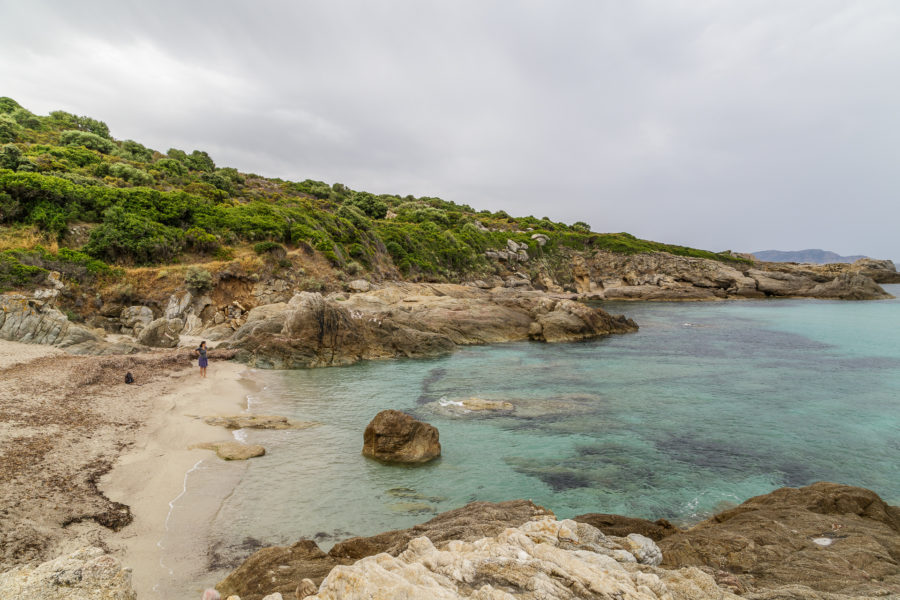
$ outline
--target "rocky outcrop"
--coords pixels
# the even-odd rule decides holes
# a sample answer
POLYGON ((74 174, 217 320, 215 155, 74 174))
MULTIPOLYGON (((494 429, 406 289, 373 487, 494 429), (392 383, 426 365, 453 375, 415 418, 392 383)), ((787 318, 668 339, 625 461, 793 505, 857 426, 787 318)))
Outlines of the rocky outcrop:
POLYGON ((53 345, 64 349, 73 354, 129 354, 138 350, 136 344, 126 342, 112 343, 105 342, 99 333, 86 327, 71 322, 65 314, 37 297, 31 297, 20 294, 1 294, 0 299, 0 338, 25 343, 53 345))
POLYGON ((441 452, 438 429, 433 426, 417 420, 409 414, 394 410, 385 410, 378 413, 367 426, 364 433, 363 455, 385 462, 414 464, 427 462, 440 456, 441 452))
POLYGON ((122 567, 118 559, 95 547, 81 549, 68 555, 57 558, 34 567, 25 566, 0 574, 0 598, 12 600, 49 600, 63 598, 70 600, 136 600, 137 596, 131 585, 131 570, 122 567))
POLYGON ((673 598, 738 598, 719 589, 711 576, 697 569, 686 569, 674 574, 651 570, 659 558, 659 550, 651 540, 635 535, 631 538, 611 538, 587 524, 545 518, 507 529, 496 535, 471 541, 455 540, 439 544, 424 536, 410 540, 405 550, 395 556, 383 553, 361 559, 351 566, 337 566, 323 580, 316 595, 307 597, 322 600, 359 600, 371 598, 444 599, 474 598, 484 600, 507 600, 518 598, 554 600, 587 599, 669 600, 673 598))
POLYGON ((883 282, 891 281, 896 272, 891 261, 860 260, 853 264, 805 265, 778 263, 723 262, 708 259, 679 256, 661 252, 629 255, 600 251, 587 261, 588 276, 583 275, 584 267, 575 259, 572 269, 580 292, 589 286, 594 297, 612 300, 712 300, 730 298, 799 297, 858 300, 891 298, 873 279, 873 275, 883 282), (585 276, 590 280, 590 287, 585 281, 585 276))
POLYGON ((302 540, 289 547, 269 547, 258 551, 251 556, 216 587, 225 596, 235 594, 246 600, 259 600, 270 593, 278 592, 289 598, 303 578, 309 578, 317 584, 336 566, 350 564, 361 558, 381 553, 387 553, 396 556, 405 550, 412 539, 424 536, 436 544, 451 540, 473 541, 485 537, 497 535, 509 527, 516 527, 531 520, 552 516, 551 512, 526 500, 518 500, 498 503, 474 502, 460 508, 440 514, 427 522, 408 529, 385 532, 371 537, 352 538, 337 544, 326 555, 312 540, 302 540))
POLYGON ((162 348, 173 348, 177 346, 180 340, 179 332, 181 331, 184 325, 180 319, 175 318, 171 319, 163 317, 151 322, 143 328, 137 338, 138 342, 146 346, 162 348))
POLYGON ((755 497, 732 509, 722 512, 690 529, 667 537, 658 543, 664 554, 663 567, 705 566, 731 573, 744 588, 754 592, 758 598, 831 598, 825 595, 900 597, 900 507, 889 506, 875 493, 866 489, 823 482, 802 488, 783 488, 766 495, 755 497))
POLYGON ((253 366, 269 368, 295 368, 352 364, 360 360, 395 357, 428 357, 448 353, 458 345, 490 343, 528 339, 552 342, 582 339, 637 330, 633 321, 576 302, 549 297, 543 293, 503 288, 487 290, 476 287, 450 284, 398 284, 390 287, 352 295, 345 301, 328 300, 318 293, 301 292, 288 302, 261 306, 251 310, 246 321, 223 346, 237 349, 239 357, 253 366))

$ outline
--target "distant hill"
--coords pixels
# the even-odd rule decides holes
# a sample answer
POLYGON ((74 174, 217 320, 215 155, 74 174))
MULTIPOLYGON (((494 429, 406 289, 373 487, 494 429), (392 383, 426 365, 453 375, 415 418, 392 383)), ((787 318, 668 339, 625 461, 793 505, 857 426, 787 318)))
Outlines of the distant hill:
POLYGON ((851 263, 862 258, 868 258, 864 255, 842 256, 834 252, 818 249, 806 249, 797 251, 788 251, 770 250, 755 252, 753 254, 758 260, 772 262, 791 262, 820 264, 835 263, 851 263))

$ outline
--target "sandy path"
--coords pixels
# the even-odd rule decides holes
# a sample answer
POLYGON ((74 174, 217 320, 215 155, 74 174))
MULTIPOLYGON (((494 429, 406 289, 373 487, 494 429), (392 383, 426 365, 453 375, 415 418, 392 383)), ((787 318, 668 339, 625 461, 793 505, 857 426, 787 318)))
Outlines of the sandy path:
POLYGON ((134 568, 136 589, 149 566, 159 562, 146 548, 155 545, 164 526, 169 503, 182 489, 185 472, 198 461, 213 455, 207 451, 185 449, 189 443, 230 438, 225 429, 205 425, 187 414, 232 414, 239 411, 247 390, 238 382, 244 366, 215 360, 215 352, 211 352, 210 379, 200 380, 194 362, 183 349, 128 356, 94 357, 72 356, 47 347, 0 341, 0 571, 19 564, 41 562, 86 545, 99 545, 124 555, 125 564, 134 568), (134 373, 136 385, 124 384, 125 371, 134 373), (114 473, 109 473, 115 463, 120 465, 114 473))

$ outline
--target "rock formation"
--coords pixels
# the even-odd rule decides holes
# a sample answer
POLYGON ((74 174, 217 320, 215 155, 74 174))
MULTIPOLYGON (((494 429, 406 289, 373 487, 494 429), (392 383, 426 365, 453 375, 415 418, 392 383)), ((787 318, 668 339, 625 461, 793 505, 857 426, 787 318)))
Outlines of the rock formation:
POLYGON ((408 529, 385 532, 371 537, 356 537, 337 544, 326 555, 312 540, 302 540, 289 547, 270 547, 257 551, 215 587, 226 596, 234 594, 246 600, 259 600, 269 593, 278 592, 289 598, 302 579, 309 578, 317 584, 337 565, 351 564, 358 559, 384 552, 396 556, 405 550, 410 540, 424 535, 436 544, 451 540, 471 541, 498 534, 509 527, 515 527, 532 520, 553 515, 549 511, 528 501, 517 500, 497 503, 474 502, 460 508, 440 514, 427 522, 408 529))
POLYGON ((305 292, 297 294, 288 302, 261 306, 251 310, 246 321, 223 346, 237 349, 239 358, 256 367, 285 368, 310 367, 350 364, 359 360, 401 356, 426 357, 448 353, 458 345, 489 343, 528 339, 552 342, 582 339, 637 330, 635 322, 576 302, 548 297, 542 293, 501 288, 489 290, 453 284, 401 284, 354 295, 342 302, 326 299, 321 294, 305 292))
POLYGON ((174 318, 170 319, 163 317, 153 321, 145 326, 137 337, 138 341, 146 346, 164 348, 173 348, 177 346, 180 340, 179 332, 181 331, 184 325, 180 319, 174 318))
POLYGON ((291 420, 284 416, 270 415, 234 415, 232 416, 210 416, 203 419, 206 424, 213 426, 221 426, 232 430, 245 428, 281 430, 290 429, 306 429, 318 424, 313 422, 291 420))
POLYGON ((385 410, 378 413, 367 426, 364 433, 363 455, 385 462, 416 464, 427 462, 440 456, 441 452, 438 429, 433 426, 417 420, 409 414, 394 410, 385 410))
POLYGON ((232 440, 226 440, 224 441, 203 443, 191 445, 188 449, 204 449, 214 451, 218 457, 226 461, 237 460, 245 460, 265 455, 265 449, 262 445, 246 444, 232 440))
POLYGON ((586 523, 595 527, 607 535, 620 536, 626 536, 630 533, 637 533, 657 542, 680 531, 677 527, 665 519, 660 519, 654 522, 648 520, 612 514, 598 513, 589 513, 573 517, 573 521, 586 523))
POLYGON ((91 547, 81 549, 68 555, 57 558, 34 567, 22 566, 0 574, 0 598, 12 600, 48 600, 62 598, 69 600, 136 600, 137 596, 131 586, 131 570, 121 566, 119 560, 107 554, 101 548, 91 547))
POLYGON ((875 493, 866 489, 823 482, 801 488, 783 488, 766 495, 755 497, 732 509, 724 511, 690 529, 667 537, 658 543, 664 554, 663 567, 705 566, 732 573, 744 588, 761 593, 760 598, 832 598, 827 593, 851 596, 900 597, 900 507, 889 506, 875 493), (783 595, 765 595, 764 591, 786 587, 794 591, 782 590, 783 595))

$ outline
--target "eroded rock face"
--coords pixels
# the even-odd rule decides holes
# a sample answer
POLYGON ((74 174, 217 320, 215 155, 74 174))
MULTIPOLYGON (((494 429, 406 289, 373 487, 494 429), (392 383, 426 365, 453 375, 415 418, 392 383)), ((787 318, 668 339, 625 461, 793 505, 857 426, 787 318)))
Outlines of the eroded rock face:
POLYGON ((342 303, 327 299, 316 293, 303 292, 294 296, 290 302, 260 306, 250 311, 247 320, 223 346, 238 349, 240 359, 256 367, 289 368, 346 365, 360 360, 396 357, 429 357, 449 353, 458 345, 491 343, 529 339, 552 342, 582 339, 637 330, 637 324, 624 317, 614 317, 601 310, 567 300, 551 298, 540 292, 503 288, 487 290, 476 287, 450 284, 399 284, 385 288, 352 295, 342 303))
POLYGON ((394 410, 385 410, 378 413, 368 425, 364 432, 363 455, 386 462, 415 464, 427 462, 440 456, 441 452, 438 429, 433 426, 417 420, 409 414, 394 410))
POLYGON ((136 600, 137 596, 131 585, 131 569, 124 569, 116 558, 107 554, 100 548, 92 547, 81 549, 69 555, 60 557, 34 567, 25 566, 0 574, 0 598, 12 600, 48 600, 62 598, 69 600, 136 600))
POLYGON ((887 505, 877 494, 866 489, 824 482, 820 482, 803 488, 783 488, 766 495, 755 497, 732 509, 722 512, 690 529, 665 538, 658 543, 664 554, 663 567, 706 566, 731 572, 747 589, 759 591, 759 598, 815 598, 814 592, 867 596, 900 596, 900 508, 887 505), (789 593, 783 586, 806 588, 806 592, 789 593), (765 596, 765 589, 780 589, 783 595, 765 596))
POLYGON ((677 527, 664 518, 654 521, 612 514, 600 513, 590 513, 573 517, 573 521, 586 523, 595 527, 607 535, 626 536, 631 533, 637 533, 647 537, 657 542, 680 531, 677 527))
POLYGON ((535 519, 552 516, 551 512, 524 499, 499 503, 474 502, 460 508, 440 514, 427 522, 408 529, 385 532, 375 536, 351 538, 334 546, 329 553, 323 553, 313 541, 303 539, 290 547, 270 547, 257 551, 216 587, 225 596, 236 594, 244 600, 259 600, 269 593, 278 592, 289 598, 303 578, 309 578, 318 585, 336 565, 351 564, 361 558, 384 552, 394 556, 406 550, 409 541, 420 536, 428 537, 436 544, 455 539, 469 541, 498 534, 509 527, 514 527, 535 519))

